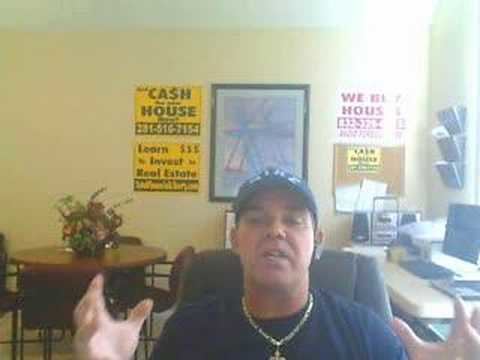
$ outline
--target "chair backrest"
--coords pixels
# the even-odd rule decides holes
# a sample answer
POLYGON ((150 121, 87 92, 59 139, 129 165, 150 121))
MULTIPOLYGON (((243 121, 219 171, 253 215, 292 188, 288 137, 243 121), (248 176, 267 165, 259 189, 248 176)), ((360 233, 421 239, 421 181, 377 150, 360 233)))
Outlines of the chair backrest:
MULTIPOLYGON (((310 270, 310 282, 312 288, 321 288, 343 296, 350 300, 357 302, 371 309, 386 321, 390 321, 392 316, 388 296, 383 278, 375 259, 357 254, 332 250, 324 250, 320 259, 313 261, 310 270)), ((179 301, 179 305, 193 302, 206 295, 231 296, 240 296, 243 292, 243 275, 240 261, 237 255, 230 250, 210 250, 197 253, 184 274, 182 295, 179 301)))
POLYGON ((8 258, 5 245, 5 239, 4 235, 0 232, 0 294, 4 294, 6 292, 6 288, 7 270, 8 258))
POLYGON ((325 250, 319 259, 313 261, 310 270, 310 279, 312 286, 327 290, 345 297, 350 300, 361 304, 372 310, 383 319, 390 323, 392 317, 392 313, 388 294, 382 272, 375 258, 358 254, 348 252, 332 250, 325 250))
POLYGON ((133 236, 118 236, 116 239, 120 245, 123 244, 128 245, 132 245, 139 246, 143 245, 143 243, 141 239, 137 237, 133 236))
POLYGON ((25 266, 19 273, 18 284, 23 294, 22 305, 22 327, 31 329, 40 328, 73 329, 73 312, 76 305, 83 295, 88 287, 91 280, 96 274, 96 270, 81 271, 68 271, 65 269, 60 270, 54 266, 42 265, 33 265, 31 266, 25 266))
POLYGON ((195 249, 191 246, 186 246, 178 253, 173 262, 168 280, 169 282, 169 290, 176 298, 180 290, 180 284, 183 279, 182 278, 184 272, 191 262, 195 254, 195 249))
MULTIPOLYGON (((108 274, 106 290, 107 296, 120 302, 127 302, 138 293, 142 291, 145 285, 145 278, 146 272, 144 266, 125 269, 120 269, 113 271, 108 274)), ((118 242, 119 246, 126 245, 139 246, 143 246, 143 242, 141 238, 134 236, 130 236, 118 235, 115 240, 118 242)))

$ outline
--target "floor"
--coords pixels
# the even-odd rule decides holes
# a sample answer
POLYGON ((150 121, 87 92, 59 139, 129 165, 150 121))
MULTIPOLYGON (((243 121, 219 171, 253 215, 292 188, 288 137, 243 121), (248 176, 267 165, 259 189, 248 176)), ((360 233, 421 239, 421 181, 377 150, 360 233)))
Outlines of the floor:
MULTIPOLYGON (((72 338, 68 333, 63 340, 55 343, 54 342, 52 360, 73 360, 74 358, 72 351, 72 338)), ((41 343, 29 343, 24 346, 24 360, 43 360, 41 343)), ((0 318, 0 340, 10 339, 10 332, 11 320, 10 315, 6 315, 0 318)), ((166 311, 166 312, 154 315, 154 335, 160 334, 166 319, 171 315, 172 311, 166 311)), ((0 344, 0 359, 3 360, 11 359, 11 346, 8 344, 0 344)), ((138 353, 138 360, 144 360, 144 348, 141 342, 138 353)), ((25 332, 29 339, 36 336, 37 332, 33 331, 25 332)))

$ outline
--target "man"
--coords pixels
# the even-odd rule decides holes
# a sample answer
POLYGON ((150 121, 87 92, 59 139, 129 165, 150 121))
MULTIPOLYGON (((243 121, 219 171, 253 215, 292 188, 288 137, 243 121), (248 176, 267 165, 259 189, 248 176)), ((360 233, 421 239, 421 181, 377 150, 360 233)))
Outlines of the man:
MULTIPOLYGON (((407 359, 404 347, 388 325, 364 308, 321 290, 311 290, 309 282, 309 266, 314 250, 314 244, 323 240, 319 229, 317 207, 310 189, 302 180, 279 169, 268 169, 242 185, 234 204, 237 224, 232 234, 233 247, 240 257, 244 273, 244 298, 212 298, 180 308, 168 321, 152 355, 152 359, 269 359, 274 360, 311 359, 407 359)), ((75 340, 75 347, 78 358, 92 360, 125 360, 131 357, 136 346, 141 325, 151 309, 151 301, 145 300, 132 311, 128 320, 123 322, 113 321, 106 312, 102 296, 103 278, 97 277, 75 311, 75 318, 78 328, 75 340)), ((394 329, 403 340, 411 359, 461 359, 478 359, 480 352, 480 315, 475 311, 471 319, 466 315, 462 303, 456 305, 456 324, 448 342, 440 345, 422 343, 402 321, 395 320, 394 329)))

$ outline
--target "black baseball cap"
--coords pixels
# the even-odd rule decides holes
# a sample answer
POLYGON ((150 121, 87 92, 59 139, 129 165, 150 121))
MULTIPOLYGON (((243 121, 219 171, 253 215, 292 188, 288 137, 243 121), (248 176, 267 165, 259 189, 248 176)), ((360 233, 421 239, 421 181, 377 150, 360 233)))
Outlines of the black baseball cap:
POLYGON ((304 180, 279 168, 267 168, 257 175, 245 181, 240 187, 236 198, 233 203, 233 210, 235 214, 237 222, 251 199, 256 195, 263 191, 278 188, 286 189, 300 196, 312 216, 314 224, 314 228, 316 228, 318 224, 318 211, 314 195, 304 180))

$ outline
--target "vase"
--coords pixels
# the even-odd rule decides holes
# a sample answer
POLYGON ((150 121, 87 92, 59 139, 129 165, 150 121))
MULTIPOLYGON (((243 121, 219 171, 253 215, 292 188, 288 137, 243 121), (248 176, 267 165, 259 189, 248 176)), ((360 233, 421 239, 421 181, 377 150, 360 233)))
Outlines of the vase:
POLYGON ((95 251, 93 255, 95 257, 102 257, 104 255, 105 251, 105 243, 103 242, 99 242, 95 248, 95 251))
POLYGON ((104 255, 105 251, 105 243, 100 241, 95 244, 95 246, 89 247, 82 247, 80 248, 72 247, 72 249, 74 253, 77 257, 101 257, 104 255))

